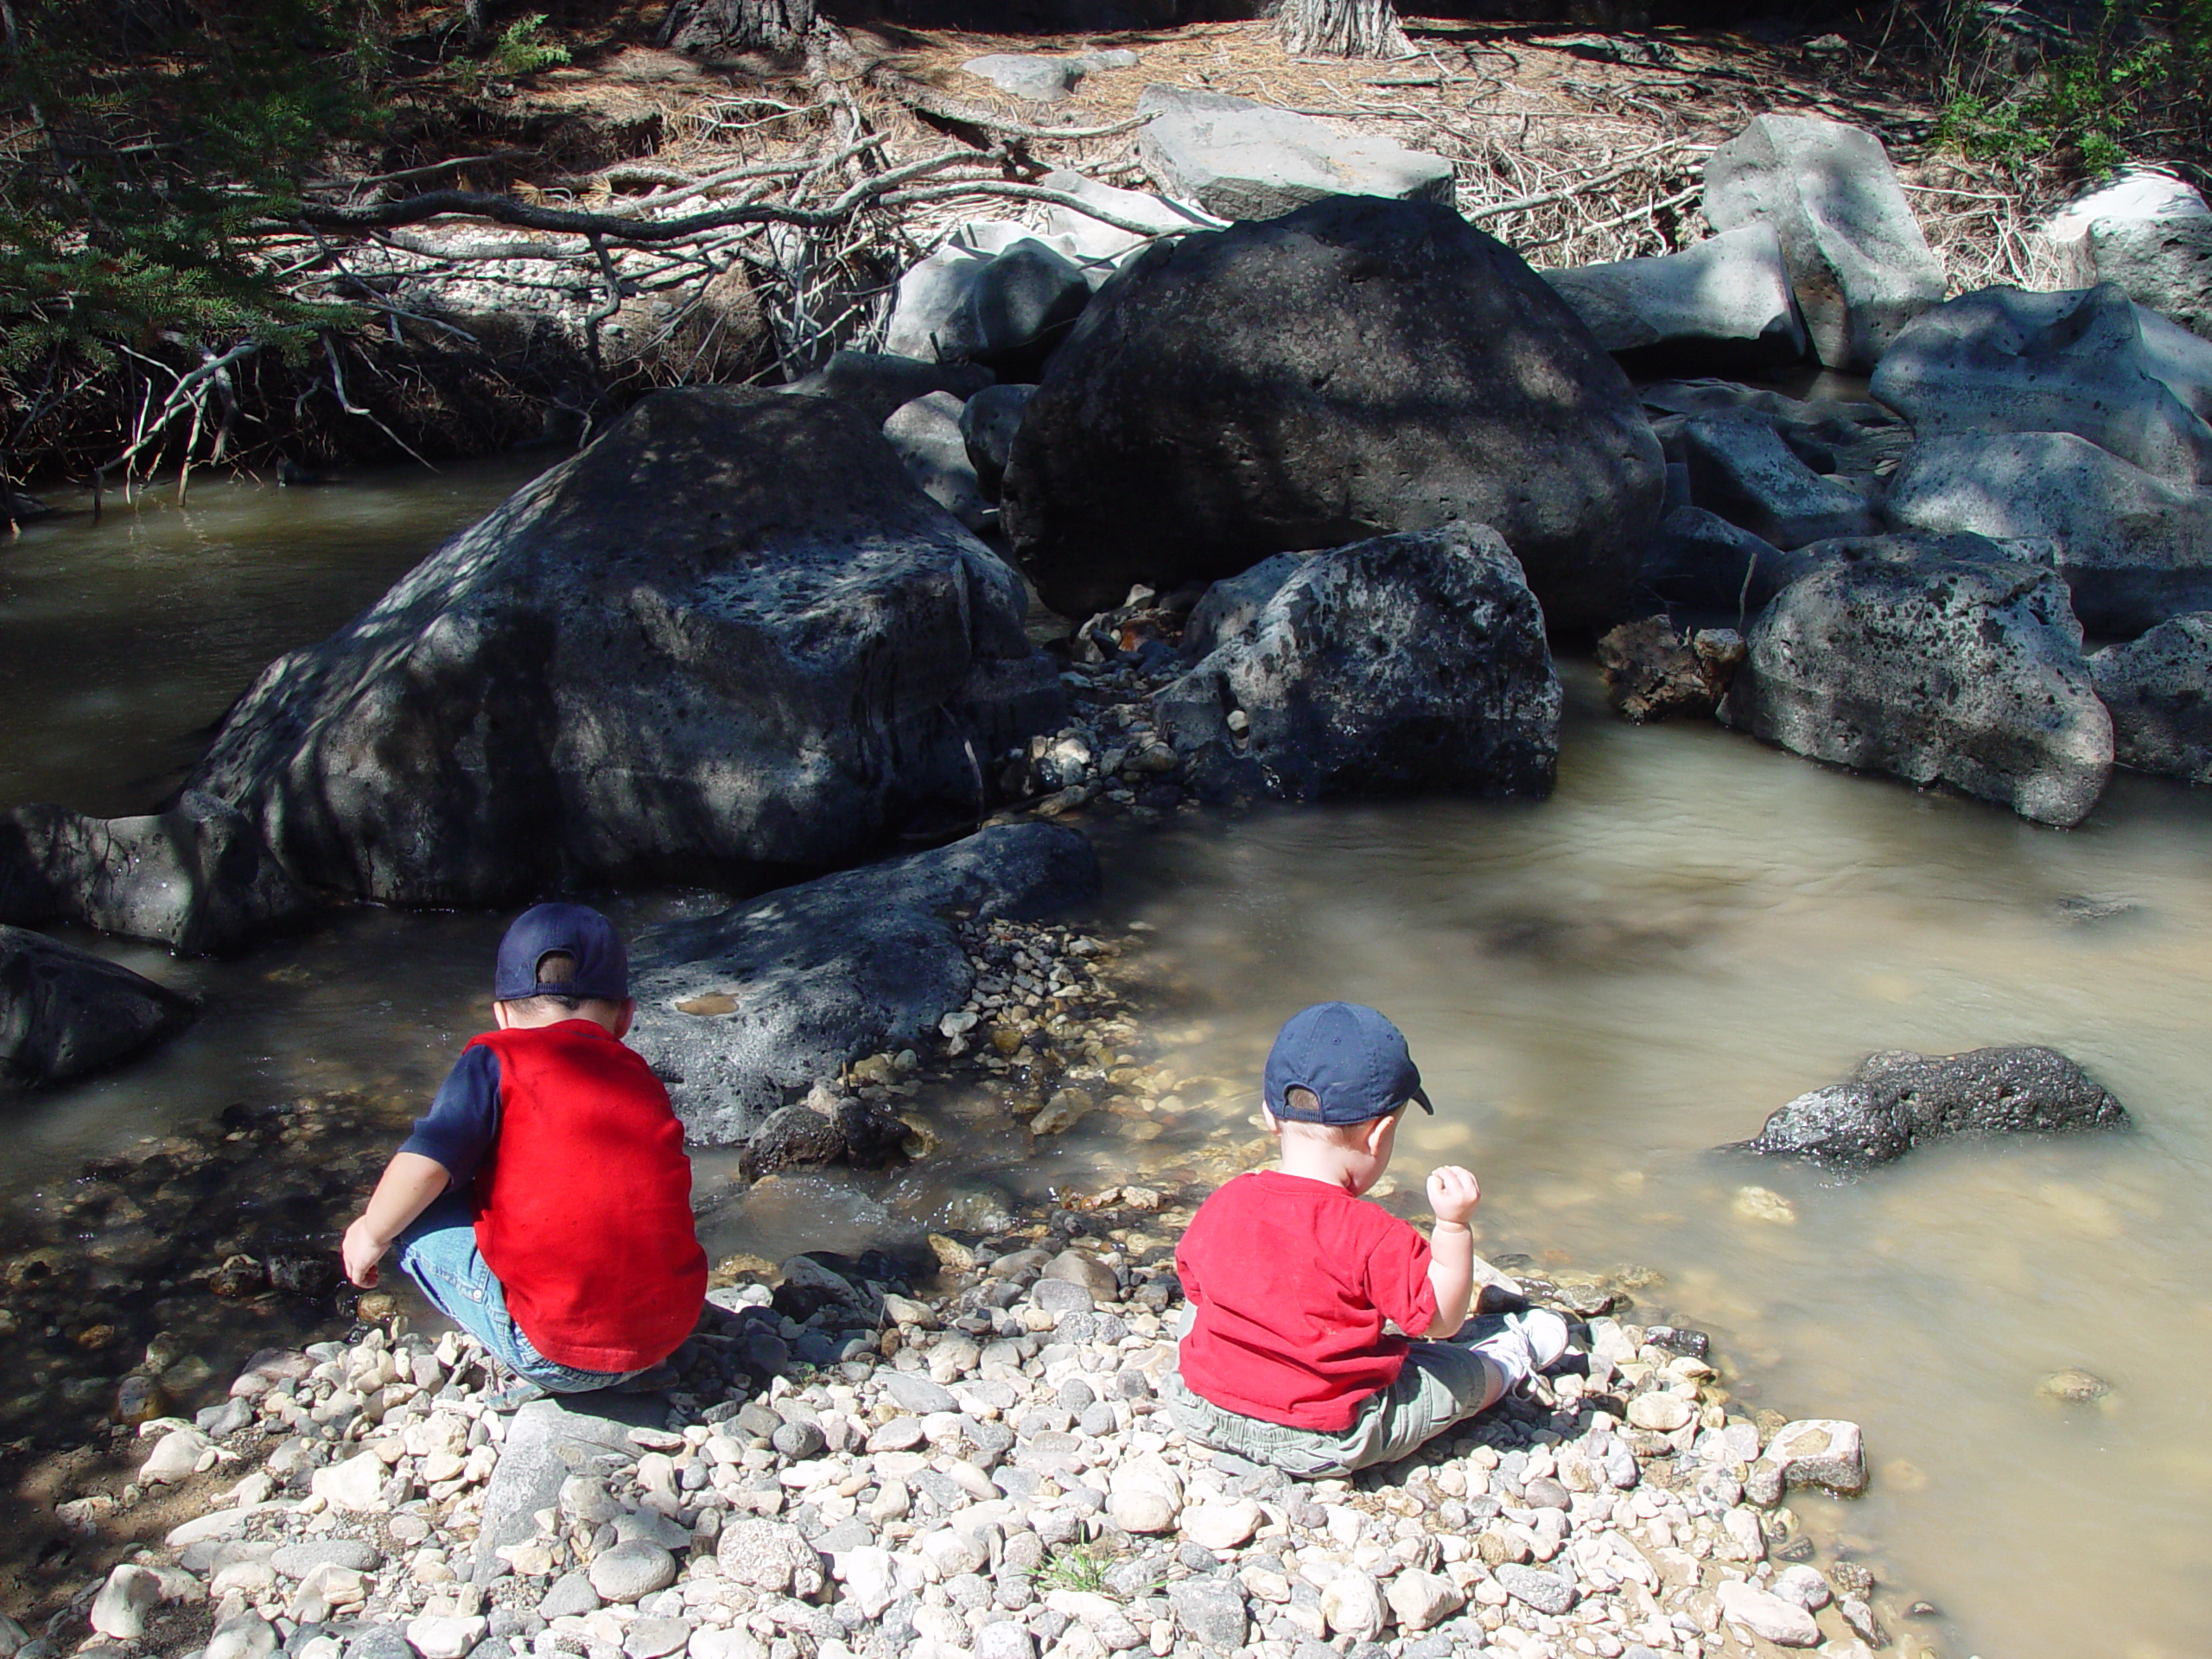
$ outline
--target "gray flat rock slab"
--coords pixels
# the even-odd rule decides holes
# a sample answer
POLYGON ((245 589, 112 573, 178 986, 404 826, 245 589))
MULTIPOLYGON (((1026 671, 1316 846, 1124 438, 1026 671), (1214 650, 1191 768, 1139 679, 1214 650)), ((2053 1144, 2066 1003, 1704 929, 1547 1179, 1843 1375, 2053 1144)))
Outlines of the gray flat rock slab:
POLYGON ((1238 98, 1162 85, 1147 86, 1139 99, 1138 114, 1154 118, 1138 134, 1138 152, 1154 179, 1173 194, 1229 219, 1264 219, 1335 194, 1417 199, 1452 205, 1454 175, 1444 158, 1238 98))
POLYGON ((634 1458, 638 1449, 628 1435, 634 1427, 661 1428, 668 1417, 665 1400, 654 1394, 621 1395, 596 1394, 549 1397, 524 1404, 510 1419, 498 1464, 486 1488, 474 1567, 474 1582, 487 1583, 501 1566, 495 1551, 535 1535, 535 1511, 556 1505, 563 1481, 592 1457, 610 1453, 634 1458))

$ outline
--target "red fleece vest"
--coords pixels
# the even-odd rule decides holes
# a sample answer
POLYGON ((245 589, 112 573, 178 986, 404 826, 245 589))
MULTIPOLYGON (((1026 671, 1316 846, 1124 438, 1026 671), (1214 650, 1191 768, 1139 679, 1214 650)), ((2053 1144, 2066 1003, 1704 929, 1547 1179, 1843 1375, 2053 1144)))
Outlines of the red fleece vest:
POLYGON ((499 1131, 477 1176, 476 1236, 485 1261, 501 1282, 515 1323, 545 1357, 580 1370, 623 1373, 654 1365, 672 1352, 693 1330, 702 1306, 708 1270, 690 1205, 690 1168, 668 1094, 639 1056, 594 1022, 575 1019, 554 1026, 490 1033, 474 1039, 498 1054, 501 1084, 499 1131))

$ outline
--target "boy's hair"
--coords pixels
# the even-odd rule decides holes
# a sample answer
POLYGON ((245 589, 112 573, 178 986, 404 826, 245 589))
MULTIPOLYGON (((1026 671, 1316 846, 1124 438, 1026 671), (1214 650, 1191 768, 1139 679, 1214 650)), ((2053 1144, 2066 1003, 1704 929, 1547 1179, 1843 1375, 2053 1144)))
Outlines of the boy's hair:
MULTIPOLYGON (((532 1017, 559 1012, 576 1013, 588 1001, 601 1000, 553 992, 507 1000, 505 1005, 511 1009, 532 1017)), ((575 958, 568 953, 556 951, 545 954, 537 963, 535 975, 539 984, 572 984, 575 976, 575 958)))
MULTIPOLYGON (((1375 1119, 1348 1124, 1334 1125, 1299 1118, 1278 1117, 1277 1122, 1283 1133, 1349 1148, 1362 1142, 1375 1119)), ((1285 1091, 1285 1103, 1296 1111, 1318 1112, 1319 1103, 1318 1095, 1300 1085, 1294 1085, 1285 1091)), ((1382 1116, 1396 1117, 1405 1109, 1402 1105, 1382 1116)))

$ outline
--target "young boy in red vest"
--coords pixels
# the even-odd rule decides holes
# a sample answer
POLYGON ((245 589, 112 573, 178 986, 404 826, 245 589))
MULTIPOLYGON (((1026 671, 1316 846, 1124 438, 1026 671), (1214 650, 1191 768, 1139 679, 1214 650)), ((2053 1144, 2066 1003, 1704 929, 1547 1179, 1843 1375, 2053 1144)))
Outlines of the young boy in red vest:
POLYGON ((1402 1458, 1558 1361, 1568 1344, 1566 1321, 1547 1309, 1508 1315, 1497 1333, 1469 1344, 1384 1334, 1386 1319, 1414 1338, 1451 1338, 1470 1312, 1474 1249, 1466 1221, 1479 1200, 1476 1178, 1458 1166, 1433 1170, 1426 1186, 1436 1222, 1432 1238, 1363 1198, 1390 1164, 1399 1115, 1413 1103, 1433 1113, 1402 1033, 1375 1009, 1331 1002, 1304 1009, 1284 1026, 1267 1060, 1262 1090, 1267 1127, 1281 1142, 1278 1168, 1234 1177, 1201 1205, 1177 1249, 1176 1264, 1192 1314, 1163 1392, 1173 1419, 1190 1439, 1306 1478, 1333 1476, 1402 1458))
POLYGON ((474 1038, 384 1174, 364 1212, 346 1230, 341 1249, 346 1277, 364 1288, 378 1282, 378 1262, 397 1243, 399 1264, 436 1306, 525 1382, 559 1394, 612 1386, 658 1364, 691 1333, 703 1305, 708 1266, 694 1228, 682 1128, 662 1084, 622 1041, 633 1015, 623 943, 603 915, 579 905, 548 903, 528 911, 512 925, 499 946, 493 994, 497 1030, 474 1038))

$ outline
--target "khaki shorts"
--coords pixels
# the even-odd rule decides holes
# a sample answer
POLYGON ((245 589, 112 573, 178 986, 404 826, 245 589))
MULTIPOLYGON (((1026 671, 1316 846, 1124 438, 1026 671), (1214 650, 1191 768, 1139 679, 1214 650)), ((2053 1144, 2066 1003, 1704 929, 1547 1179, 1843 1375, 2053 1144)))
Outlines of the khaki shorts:
POLYGON ((1444 1342, 1415 1341, 1410 1346, 1399 1376, 1391 1387, 1368 1398, 1348 1428, 1332 1432, 1279 1425, 1228 1410, 1192 1392, 1173 1370, 1162 1379, 1161 1394, 1173 1421, 1186 1436, 1206 1446, 1306 1478, 1329 1478, 1401 1458, 1481 1410, 1491 1380, 1481 1357, 1467 1347, 1444 1342))

